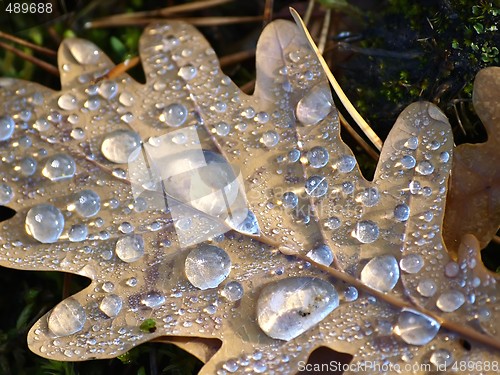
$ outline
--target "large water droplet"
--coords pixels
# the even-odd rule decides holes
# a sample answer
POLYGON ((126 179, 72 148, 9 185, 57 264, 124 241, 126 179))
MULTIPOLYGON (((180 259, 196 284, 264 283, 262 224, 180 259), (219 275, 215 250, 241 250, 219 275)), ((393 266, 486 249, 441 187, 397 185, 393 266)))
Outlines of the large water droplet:
POLYGON ((417 165, 415 169, 419 174, 423 175, 427 175, 431 174, 434 170, 434 166, 428 161, 422 161, 417 165))
POLYGON ((120 238, 117 242, 115 247, 115 251, 118 257, 123 261, 129 263, 134 262, 140 259, 144 254, 144 242, 142 236, 138 235, 131 235, 120 238))
POLYGON ((323 196, 327 193, 328 189, 328 183, 325 177, 316 175, 308 178, 305 184, 305 189, 307 194, 313 197, 317 198, 323 196))
POLYGON ((5 205, 11 202, 14 196, 14 194, 11 187, 8 185, 2 183, 1 185, 0 183, 0 205, 5 205))
POLYGON ((419 254, 411 254, 404 256, 400 261, 400 266, 402 270, 408 273, 412 274, 416 273, 420 271, 424 264, 424 260, 422 258, 419 254))
POLYGON ((323 84, 319 84, 315 86, 298 102, 296 110, 297 119, 304 125, 314 125, 323 120, 330 112, 333 106, 333 101, 329 87, 323 84))
POLYGON ((52 181, 58 181, 71 178, 73 177, 76 171, 76 164, 74 160, 70 155, 66 154, 57 154, 48 158, 42 171, 43 175, 48 178, 52 181))
POLYGON ((352 233, 352 236, 359 240, 362 243, 371 243, 377 240, 379 236, 379 230, 378 225, 374 222, 370 220, 364 220, 357 223, 352 233))
POLYGON ((15 127, 15 123, 11 116, 1 116, 0 119, 0 141, 4 141, 10 139, 14 131, 15 127))
POLYGON ((465 300, 464 295, 460 292, 456 290, 452 290, 445 292, 440 295, 436 302, 436 306, 441 310, 445 312, 452 312, 456 310, 464 304, 465 300))
POLYGON ((81 216, 86 217, 90 217, 95 215, 99 212, 100 208, 100 198, 98 194, 91 190, 83 190, 74 195, 76 201, 74 205, 76 210, 81 216))
POLYGON ((414 168, 416 164, 416 161, 414 157, 410 155, 404 155, 401 160, 401 165, 404 167, 402 168, 409 169, 414 168))
POLYGON ((419 282, 419 283, 417 287, 417 291, 423 296, 426 297, 430 297, 434 295, 436 291, 436 286, 434 282, 430 279, 424 279, 419 282))
POLYGON ((328 163, 329 159, 329 154, 325 147, 316 146, 318 147, 313 147, 307 154, 307 158, 309 163, 311 167, 315 168, 319 168, 323 167, 328 163))
POLYGON ((48 318, 48 327, 51 332, 57 336, 67 336, 82 330, 86 320, 86 314, 84 309, 78 301, 72 298, 68 298, 57 305, 53 310, 48 318))
POLYGON ((165 296, 164 295, 160 293, 155 291, 150 291, 152 292, 148 292, 142 299, 141 302, 147 307, 152 308, 156 308, 164 304, 166 300, 165 296))
POLYGON ((65 222, 64 217, 59 209, 52 205, 46 204, 40 204, 30 209, 26 215, 25 226, 27 233, 40 242, 45 243, 53 243, 57 241, 63 231, 65 222))
POLYGON ((185 80, 188 81, 194 78, 197 74, 197 68, 190 64, 187 64, 179 69, 178 75, 185 80))
POLYGON ((84 65, 96 64, 99 60, 100 56, 99 51, 94 44, 85 40, 78 39, 71 42, 68 47, 72 55, 79 64, 84 65))
POLYGON ((228 254, 222 249, 218 247, 210 245, 202 245, 197 248, 192 250, 187 257, 185 263, 185 274, 190 283, 199 289, 204 290, 216 287, 226 279, 230 272, 231 268, 231 260, 228 254))
POLYGON ((162 112, 159 117, 159 120, 163 122, 167 125, 171 127, 178 127, 184 124, 186 120, 188 115, 188 111, 186 107, 179 103, 173 103, 164 108, 162 112))
POLYGON ((269 337, 288 341, 300 335, 321 321, 339 305, 339 296, 333 285, 319 278, 305 277, 298 277, 281 280, 270 284, 263 288, 258 298, 257 305, 257 319, 260 327, 269 337))
POLYGON ((77 242, 84 241, 87 237, 88 233, 88 229, 86 225, 80 224, 74 224, 70 229, 68 233, 68 237, 71 242, 77 242))
POLYGON ((134 161, 139 155, 141 143, 141 138, 135 131, 121 129, 123 130, 116 130, 106 135, 101 146, 101 151, 106 159, 115 163, 126 163, 134 161))
POLYGON ((388 255, 373 257, 365 266, 361 272, 361 276, 360 278, 363 283, 372 288, 383 292, 387 292, 393 289, 397 283, 400 275, 399 268, 397 261, 394 256, 388 255))
POLYGON ((123 301, 118 295, 112 294, 104 297, 99 306, 100 310, 109 317, 112 318, 117 316, 121 310, 122 309, 123 301))
POLYGON ((324 245, 321 245, 311 250, 307 253, 307 256, 314 261, 323 265, 328 266, 333 262, 333 254, 331 250, 328 246, 324 245))
POLYGON ((428 316, 421 314, 420 312, 409 309, 403 309, 400 314, 398 319, 398 323, 395 329, 395 333, 399 335, 406 343, 413 345, 424 345, 430 342, 436 335, 440 328, 440 324, 435 320, 428 316))
POLYGON ((244 291, 243 287, 239 282, 235 281, 231 281, 225 285, 221 292, 220 292, 223 297, 232 302, 238 301, 239 300, 243 297, 244 293, 244 291))
POLYGON ((61 95, 58 100, 58 104, 61 109, 66 110, 74 110, 77 106, 77 100, 75 96, 71 94, 67 93, 62 95, 61 95))

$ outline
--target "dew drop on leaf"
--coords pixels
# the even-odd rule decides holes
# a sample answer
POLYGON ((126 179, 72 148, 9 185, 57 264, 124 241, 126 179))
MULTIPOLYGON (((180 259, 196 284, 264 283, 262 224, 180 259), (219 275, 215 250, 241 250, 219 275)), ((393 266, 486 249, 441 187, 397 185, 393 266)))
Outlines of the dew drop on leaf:
POLYGON ((58 181, 72 178, 76 171, 76 164, 74 160, 70 155, 61 153, 52 156, 48 158, 42 171, 43 175, 52 181, 58 181))
POLYGON ((220 284, 227 278, 231 270, 231 260, 226 252, 222 248, 210 245, 201 245, 190 252, 187 257, 185 263, 185 274, 190 283, 194 286, 202 290, 204 290, 217 287, 220 284))
POLYGON ((116 255, 123 261, 127 263, 131 263, 136 261, 140 259, 144 254, 144 242, 142 236, 138 235, 131 235, 120 238, 117 242, 115 248, 116 255))
POLYGON ((419 312, 409 309, 403 309, 399 316, 397 325, 394 330, 406 343, 413 345, 424 345, 433 340, 440 328, 440 324, 435 320, 428 316, 424 315, 419 312))
POLYGON ((62 95, 61 95, 58 100, 58 105, 61 109, 66 110, 74 110, 77 106, 77 100, 75 96, 71 94, 67 93, 62 95))
POLYGON ((0 186, 0 205, 5 205, 12 201, 14 194, 11 187, 7 184, 1 183, 0 186))
POLYGON ((313 147, 310 151, 307 152, 307 158, 309 163, 311 167, 316 168, 320 168, 325 166, 328 162, 329 158, 329 154, 326 148, 318 146, 317 147, 313 147))
POLYGON ((329 246, 323 245, 319 245, 321 246, 316 247, 308 252, 307 255, 309 258, 318 263, 323 265, 328 266, 333 262, 333 254, 329 246))
POLYGON ((78 214, 79 214, 83 217, 91 217, 95 215, 99 212, 101 206, 100 199, 99 195, 92 190, 84 190, 79 192, 74 195, 75 202, 74 203, 74 208, 78 214))
POLYGON ((448 350, 444 349, 438 349, 433 352, 430 358, 430 362, 435 366, 439 368, 448 368, 452 365, 453 361, 453 356, 448 350))
POLYGON ((430 297, 434 295, 436 291, 436 284, 430 279, 424 279, 419 282, 419 283, 417 287, 417 291, 423 296, 426 297, 430 297))
POLYGON ((109 317, 112 318, 118 315, 122 308, 123 302, 121 298, 118 295, 112 294, 105 296, 102 300, 99 306, 99 309, 105 314, 109 317))
POLYGON ((192 80, 197 74, 197 68, 190 64, 187 64, 179 69, 178 75, 182 78, 187 81, 192 80))
POLYGON ((336 166, 339 172, 343 173, 347 173, 352 171, 356 165, 356 159, 352 156, 348 155, 344 155, 337 161, 336 166))
POLYGON ((417 273, 420 271, 424 264, 424 262, 422 258, 419 254, 410 254, 405 256, 400 260, 400 264, 401 270, 411 274, 417 273))
POLYGON ((327 193, 328 189, 328 183, 325 177, 316 175, 308 178, 305 184, 305 188, 306 192, 309 196, 318 198, 323 196, 327 193))
POLYGON ((0 141, 4 141, 10 139, 14 131, 15 125, 15 123, 11 116, 3 116, 1 117, 0 118, 0 141))
POLYGON ((387 292, 393 289, 397 283, 400 275, 399 268, 397 261, 393 256, 387 255, 373 257, 364 267, 361 273, 360 280, 366 285, 382 292, 387 292))
POLYGON ((85 40, 78 39, 73 41, 72 43, 68 44, 69 49, 72 55, 79 64, 84 65, 96 64, 99 61, 100 55, 94 44, 85 40))
POLYGON ((239 282, 235 281, 232 281, 227 283, 221 291, 221 295, 229 301, 234 302, 239 300, 243 297, 244 293, 244 291, 243 287, 239 282))
POLYGON ((402 222, 404 222, 408 220, 410 215, 410 209, 408 205, 403 203, 398 205, 394 208, 394 217, 397 221, 402 222))
POLYGON ((263 288, 258 298, 257 305, 257 319, 260 327, 269 337, 288 341, 300 335, 321 321, 332 311, 339 306, 339 296, 333 285, 319 278, 305 277, 294 277, 272 283, 263 288))
POLYGON ((374 222, 370 220, 364 220, 357 223, 352 233, 352 236, 362 243, 371 243, 377 240, 379 236, 379 230, 378 225, 374 222))
POLYGON ((283 195, 282 199, 283 207, 288 208, 294 208, 297 206, 298 202, 298 198, 296 194, 292 192, 285 192, 283 195))
POLYGON ((134 161, 138 156, 141 144, 141 138, 136 132, 129 130, 122 129, 113 131, 105 136, 101 146, 101 151, 106 159, 115 163, 126 163, 134 161))
POLYGON ((455 290, 451 290, 441 294, 438 298, 436 302, 436 306, 442 311, 447 312, 452 312, 456 310, 463 305, 465 301, 465 296, 460 292, 455 290))
POLYGON ((324 119, 330 112, 333 106, 333 102, 330 90, 327 85, 320 84, 315 86, 298 102, 296 110, 297 119, 304 125, 315 125, 324 119))
POLYGON ((277 145, 279 141, 279 137, 278 133, 272 130, 270 131, 266 131, 262 136, 260 140, 266 147, 271 148, 277 145))
POLYGON ((72 298, 68 298, 57 305, 52 311, 48 319, 48 327, 51 332, 57 336, 67 336, 82 330, 86 320, 86 314, 84 309, 78 301, 72 298))
POLYGON ((173 103, 164 108, 159 117, 160 121, 171 127, 178 127, 184 124, 186 120, 188 115, 188 111, 186 107, 179 103, 173 103))
POLYGON ((25 226, 27 233, 40 242, 45 243, 53 243, 58 240, 64 228, 64 224, 65 222, 64 217, 59 209, 52 205, 46 204, 40 204, 30 209, 26 215, 25 226))
POLYGON ((68 237, 71 242, 79 242, 83 241, 87 238, 88 234, 88 229, 86 225, 82 224, 74 224, 70 229, 68 233, 68 237))

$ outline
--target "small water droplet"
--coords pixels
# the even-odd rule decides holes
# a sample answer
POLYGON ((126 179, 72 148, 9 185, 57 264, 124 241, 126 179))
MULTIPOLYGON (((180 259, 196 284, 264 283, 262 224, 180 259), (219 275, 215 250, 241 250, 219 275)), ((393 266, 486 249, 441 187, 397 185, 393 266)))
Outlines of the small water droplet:
POLYGON ((449 161, 450 157, 450 154, 447 152, 443 152, 440 154, 440 158, 441 162, 445 163, 449 161))
POLYGON ((309 258, 318 263, 323 265, 328 266, 333 262, 333 254, 329 246, 323 245, 319 245, 321 246, 316 247, 308 252, 307 255, 309 258))
POLYGON ((288 208, 294 208, 297 206, 298 202, 298 198, 296 194, 292 192, 285 192, 282 197, 283 207, 288 208))
POLYGON ((185 261, 185 273, 187 278, 192 285, 202 290, 204 290, 216 287, 226 279, 231 270, 231 260, 228 254, 222 249, 218 247, 210 245, 201 245, 190 252, 185 261))
POLYGON ((0 119, 0 141, 5 141, 11 138, 15 128, 15 123, 11 116, 1 116, 0 119))
POLYGON ((99 51, 94 44, 85 40, 79 39, 77 40, 73 40, 68 46, 69 49, 72 55, 77 62, 82 65, 93 65, 98 63, 100 56, 99 51))
POLYGON ((427 175, 431 174, 434 170, 434 168, 432 164, 430 162, 426 161, 419 162, 415 169, 419 174, 423 175, 427 175))
POLYGON ((19 171, 22 175, 27 177, 32 175, 36 172, 37 164, 36 160, 30 157, 26 157, 21 160, 18 167, 19 171))
POLYGON ((5 205, 11 202, 14 196, 12 189, 9 185, 5 184, 1 183, 3 184, 0 184, 0 205, 5 205))
POLYGON ((69 298, 59 303, 53 310, 48 318, 48 327, 51 332, 57 336, 68 336, 82 330, 86 320, 86 314, 84 309, 78 301, 72 298, 69 298))
POLYGON ((364 220, 357 223, 352 233, 352 236, 359 240, 362 243, 371 243, 377 240, 379 236, 379 230, 378 225, 374 222, 370 220, 364 220))
POLYGON ((58 181, 72 178, 76 171, 76 164, 74 160, 70 155, 66 154, 57 154, 48 158, 42 171, 42 173, 44 176, 52 181, 58 181))
POLYGON ((419 141, 417 137, 411 137, 405 142, 404 146, 409 149, 414 150, 418 147, 419 141))
POLYGON ((426 315, 414 310, 408 309, 403 309, 399 316, 397 325, 395 328, 395 333, 399 335, 406 343, 413 345, 425 345, 434 339, 440 328, 440 323, 426 315))
POLYGON ((118 87, 116 83, 112 81, 103 81, 100 85, 98 91, 101 96, 106 99, 111 99, 115 97, 118 91, 118 87))
POLYGON ((456 290, 452 290, 445 292, 440 295, 436 302, 436 306, 441 310, 445 312, 452 312, 456 310, 464 304, 465 300, 464 295, 460 292, 456 290))
POLYGON ((347 155, 345 155, 340 158, 336 164, 337 170, 342 173, 347 173, 352 171, 356 165, 356 160, 353 156, 347 155))
POLYGON ((152 292, 149 292, 142 298, 141 303, 147 307, 152 308, 156 308, 164 304, 166 300, 164 295, 160 293, 155 291, 150 291, 152 292))
POLYGON ((71 94, 67 93, 62 95, 61 95, 58 100, 58 104, 61 109, 66 110, 74 110, 77 106, 78 105, 76 97, 71 94))
POLYGON ((252 235, 259 235, 260 231, 259 225, 256 217, 254 213, 248 209, 244 208, 245 209, 239 209, 231 212, 230 216, 226 219, 226 223, 232 228, 240 233, 252 235))
POLYGON ((403 168, 408 169, 414 168, 416 164, 416 161, 414 157, 410 155, 406 155, 401 158, 401 161, 400 161, 403 168))
POLYGON ((367 188, 360 192, 357 197, 356 199, 360 202, 365 206, 368 207, 372 207, 376 205, 379 201, 380 197, 379 192, 377 188, 371 187, 373 188, 367 188))
POLYGON ((288 157, 289 161, 293 163, 298 161, 300 158, 301 154, 300 150, 296 149, 292 149, 288 154, 288 157))
POLYGON ((316 168, 321 168, 325 166, 328 162, 329 160, 329 154, 325 147, 316 146, 318 147, 313 147, 307 154, 307 158, 309 163, 311 167, 316 168))
POLYGON ((433 352, 430 358, 430 362, 439 369, 446 368, 450 368, 453 362, 453 357, 451 353, 447 350, 445 349, 438 349, 433 352))
POLYGON ((25 228, 28 234, 40 242, 45 243, 53 243, 58 240, 64 228, 64 224, 65 222, 64 217, 59 209, 52 205, 46 204, 41 204, 36 206, 35 206, 28 211, 25 221, 25 228))
POLYGON ((327 193, 328 189, 328 183, 325 177, 316 175, 308 178, 305 184, 305 189, 307 194, 313 197, 317 198, 323 196, 327 193))
POLYGON ((270 130, 272 131, 266 131, 262 136, 260 140, 266 147, 271 148, 277 145, 279 141, 280 138, 278 133, 274 131, 270 130))
POLYGON ((419 283, 417 287, 417 291, 423 296, 426 297, 430 297, 434 295, 436 291, 436 287, 435 282, 429 279, 424 279, 419 282, 419 283))
POLYGON ((68 233, 68 237, 71 242, 79 242, 83 241, 87 238, 88 234, 88 229, 86 225, 80 224, 74 224, 70 229, 68 233))
POLYGON ((303 125, 315 125, 321 121, 329 114, 333 107, 333 101, 329 87, 323 84, 318 84, 311 89, 297 104, 296 111, 297 118, 303 125))
POLYGON ((400 261, 400 266, 402 270, 406 272, 411 274, 418 273, 422 268, 424 264, 424 260, 422 258, 419 254, 411 254, 404 256, 400 261))
POLYGON ((140 152, 141 140, 140 136, 134 131, 121 129, 113 131, 107 134, 104 139, 101 146, 101 151, 106 159, 115 163, 126 163, 134 161, 138 156, 140 152))
POLYGON ((355 287, 351 286, 349 286, 345 289, 344 294, 345 301, 349 302, 354 301, 358 299, 358 291, 355 287))
POLYGON ((96 215, 99 211, 101 206, 100 203, 100 198, 98 194, 91 190, 84 190, 75 194, 75 201, 74 205, 75 209, 81 216, 86 217, 90 217, 96 215))
POLYGON ((187 64, 179 69, 178 75, 182 78, 187 81, 192 80, 197 74, 197 68, 190 64, 187 64))
POLYGON ((332 311, 339 306, 339 296, 333 285, 319 278, 305 277, 293 277, 269 284, 262 289, 257 302, 257 318, 260 328, 269 336, 273 338, 288 341, 300 335, 320 322, 332 311))
POLYGON ((143 239, 141 235, 131 235, 120 238, 117 242, 115 247, 115 251, 118 257, 124 262, 131 263, 136 261, 143 257, 144 253, 144 243, 143 239))
POLYGON ((161 113, 159 117, 160 121, 171 127, 179 127, 184 124, 186 120, 188 115, 188 111, 186 107, 179 103, 173 103, 164 108, 161 113))
POLYGON ((216 124, 214 129, 215 129, 216 134, 220 136, 227 136, 229 133, 231 129, 230 125, 225 122, 221 122, 217 124, 216 124))
POLYGON ((394 256, 387 255, 373 257, 365 266, 361 272, 361 281, 372 288, 383 292, 387 292, 393 289, 397 283, 400 275, 398 263, 394 256))
POLYGON ((244 291, 243 287, 239 282, 235 281, 232 281, 227 283, 221 291, 221 295, 225 298, 231 302, 234 302, 239 300, 243 297, 244 293, 244 291))
POLYGON ((337 217, 331 217, 327 219, 324 225, 329 229, 332 230, 338 229, 341 225, 341 220, 337 217))
POLYGON ((408 220, 410 215, 410 209, 408 205, 403 203, 398 205, 394 208, 394 218, 398 221, 403 222, 408 220))
POLYGON ((111 294, 104 297, 99 306, 100 310, 109 317, 112 318, 117 316, 121 310, 122 308, 123 302, 121 298, 117 295, 113 294, 111 294))

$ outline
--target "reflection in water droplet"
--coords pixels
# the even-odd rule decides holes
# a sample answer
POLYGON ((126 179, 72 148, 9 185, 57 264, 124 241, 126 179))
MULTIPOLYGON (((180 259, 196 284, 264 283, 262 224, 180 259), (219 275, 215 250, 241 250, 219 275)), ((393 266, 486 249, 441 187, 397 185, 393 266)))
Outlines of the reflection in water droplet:
POLYGON ((422 258, 419 254, 411 254, 404 256, 400 261, 400 266, 402 270, 408 273, 412 274, 417 273, 420 271, 424 264, 424 260, 422 258))
POLYGON ((440 295, 436 302, 436 306, 441 310, 445 312, 452 312, 456 310, 461 307, 465 303, 465 299, 464 295, 460 292, 456 290, 451 290, 446 292, 445 292, 440 295))
POLYGON ((257 305, 257 319, 260 327, 269 337, 288 341, 300 335, 321 321, 339 305, 339 296, 333 285, 319 278, 305 277, 294 277, 272 283, 263 288, 258 298, 257 305))
POLYGON ((210 245, 201 245, 190 252, 185 261, 185 273, 187 278, 192 285, 202 290, 204 290, 216 287, 226 279, 231 270, 231 260, 228 254, 222 249, 218 247, 210 245))
POLYGON ((68 298, 57 305, 53 310, 48 318, 48 327, 51 332, 57 336, 67 336, 82 330, 86 320, 86 314, 84 309, 78 301, 72 298, 68 298))
POLYGON ((270 130, 272 131, 266 131, 262 136, 260 140, 266 147, 270 148, 276 146, 278 143, 280 138, 278 133, 274 131, 270 130))
POLYGON ((357 239, 362 243, 371 243, 377 240, 379 236, 379 229, 376 223, 370 220, 364 220, 357 223, 352 233, 352 236, 357 239))
POLYGON ((228 300, 232 302, 238 301, 239 300, 243 297, 244 293, 244 291, 243 287, 239 282, 235 281, 230 281, 232 282, 227 283, 221 291, 221 295, 228 300))
POLYGON ((68 45, 70 51, 72 55, 79 64, 84 65, 97 64, 99 60, 100 56, 99 52, 95 45, 85 40, 78 39, 71 41, 68 45))
POLYGON ((58 181, 71 178, 73 177, 76 171, 76 164, 74 160, 70 155, 66 154, 57 154, 48 158, 42 171, 43 175, 52 181, 58 181))
POLYGON ((343 155, 336 164, 336 166, 339 172, 343 173, 347 173, 352 171, 356 165, 356 160, 353 156, 347 155, 343 155))
POLYGON ((368 207, 372 207, 376 205, 379 201, 380 197, 378 189, 374 187, 370 188, 367 188, 358 194, 357 199, 360 202, 365 206, 368 207))
POLYGON ((197 72, 197 70, 193 65, 189 64, 184 66, 179 69, 178 75, 185 80, 188 81, 192 79, 196 76, 197 72))
POLYGON ((410 169, 415 167, 416 163, 416 161, 414 157, 410 155, 406 155, 402 157, 401 162, 402 167, 406 169, 410 169))
POLYGON ((348 286, 344 292, 344 295, 345 301, 349 302, 357 300, 358 296, 358 291, 355 287, 351 286, 348 286))
POLYGON ((298 202, 298 198, 296 194, 292 192, 285 192, 282 197, 283 207, 288 208, 293 208, 297 206, 298 202))
POLYGON ((325 225, 328 229, 333 230, 340 228, 341 224, 341 220, 337 217, 332 217, 328 218, 324 225, 325 225))
POLYGON ((231 129, 231 126, 225 122, 221 122, 217 124, 214 129, 215 129, 216 134, 220 136, 224 136, 228 135, 231 129))
POLYGON ((333 262, 333 254, 331 250, 328 246, 324 245, 321 245, 311 250, 307 253, 307 256, 314 261, 323 265, 328 266, 333 262))
POLYGON ((123 301, 118 295, 112 294, 104 297, 99 306, 100 310, 109 317, 112 318, 117 316, 121 310, 122 309, 123 301))
POLYGON ((129 263, 134 262, 140 259, 144 254, 144 243, 143 239, 141 235, 131 235, 120 238, 117 242, 115 247, 115 251, 118 257, 123 261, 129 263))
POLYGON ((179 103, 173 103, 164 108, 159 117, 160 121, 171 127, 178 127, 184 124, 186 120, 188 115, 188 111, 186 107, 179 103))
POLYGON ((255 215, 253 212, 245 208, 246 209, 241 209, 231 212, 230 216, 225 220, 228 226, 241 233, 245 234, 254 235, 258 235, 260 232, 259 224, 255 215))
POLYGON ((419 141, 417 137, 411 137, 404 143, 405 147, 409 149, 414 150, 418 147, 419 141))
POLYGON ((434 170, 434 168, 432 164, 430 162, 426 161, 423 161, 419 163, 415 169, 419 174, 423 175, 427 175, 431 174, 434 170))
POLYGON ((126 163, 134 161, 139 155, 141 143, 141 138, 135 131, 121 129, 113 131, 107 134, 104 139, 101 146, 101 151, 106 159, 115 163, 126 163))
POLYGON ((90 217, 95 215, 99 212, 100 208, 100 198, 98 194, 91 190, 84 190, 75 194, 75 201, 74 205, 75 209, 81 216, 86 217, 90 217))
POLYGON ((63 230, 65 221, 61 211, 52 205, 46 204, 41 204, 36 206, 35 206, 28 211, 25 221, 25 228, 28 234, 40 242, 45 243, 53 243, 57 241, 63 230))
POLYGON ((166 299, 164 295, 158 292, 154 291, 150 292, 149 292, 142 298, 141 303, 150 308, 156 308, 164 304, 166 299))
POLYGON ((11 116, 1 116, 0 119, 0 141, 4 141, 10 139, 14 131, 15 127, 15 123, 11 116))
POLYGON ((323 167, 328 163, 329 159, 329 154, 326 148, 317 146, 318 147, 313 147, 307 154, 307 158, 309 163, 311 167, 315 168, 319 168, 323 167))
POLYGON ((71 94, 67 93, 62 95, 61 95, 58 100, 58 104, 61 109, 66 110, 74 110, 77 106, 77 100, 75 96, 71 94))
POLYGON ((433 340, 440 328, 440 323, 428 316, 424 315, 419 312, 409 309, 403 309, 400 314, 398 319, 398 323, 394 330, 406 343, 413 345, 424 345, 433 340))
POLYGON ((387 292, 393 289, 397 283, 400 275, 398 263, 394 256, 387 255, 382 256, 378 256, 371 259, 365 266, 361 272, 361 281, 372 288, 383 292, 387 292))
POLYGON ((410 215, 410 209, 408 205, 403 203, 398 205, 394 208, 394 218, 398 221, 402 222, 407 221, 410 215))
POLYGON ((296 111, 297 118, 303 125, 314 125, 323 120, 330 112, 333 106, 333 102, 330 90, 328 86, 323 84, 318 84, 311 89, 297 104, 296 111))
POLYGON ((417 287, 417 291, 423 296, 426 297, 430 297, 434 295, 436 291, 436 287, 435 282, 429 279, 424 279, 419 282, 419 283, 417 287))
POLYGON ((37 164, 36 160, 30 157, 26 157, 21 160, 18 167, 19 171, 23 176, 27 177, 32 175, 36 172, 37 164))
POLYGON ((88 229, 86 225, 80 224, 74 224, 70 229, 68 233, 68 237, 71 242, 79 242, 84 241, 87 237, 88 233, 88 229))
POLYGON ((319 197, 323 196, 327 193, 328 189, 328 183, 325 177, 316 175, 308 178, 305 184, 305 189, 307 194, 313 197, 319 197))

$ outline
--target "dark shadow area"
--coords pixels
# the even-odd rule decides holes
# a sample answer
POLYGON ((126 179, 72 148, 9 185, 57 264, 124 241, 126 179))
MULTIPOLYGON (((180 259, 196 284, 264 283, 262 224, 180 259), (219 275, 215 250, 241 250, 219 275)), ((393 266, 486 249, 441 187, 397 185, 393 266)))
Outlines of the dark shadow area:
POLYGON ((16 211, 6 206, 1 206, 0 204, 0 222, 7 220, 15 216, 16 212, 16 211))

